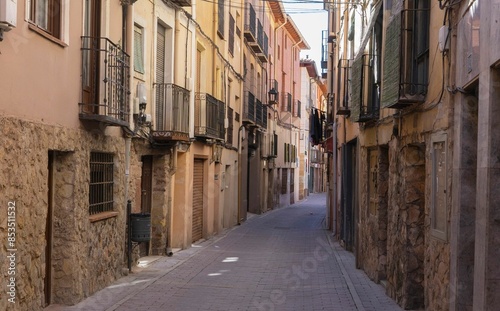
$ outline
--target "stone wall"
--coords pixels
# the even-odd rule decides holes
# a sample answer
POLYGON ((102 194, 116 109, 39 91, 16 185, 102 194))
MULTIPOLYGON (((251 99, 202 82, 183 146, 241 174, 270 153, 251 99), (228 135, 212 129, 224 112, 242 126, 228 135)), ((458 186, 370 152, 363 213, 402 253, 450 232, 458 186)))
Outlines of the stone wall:
MULTIPOLYGON (((151 240, 149 244, 150 255, 165 255, 168 241, 168 234, 170 223, 171 199, 171 181, 174 170, 172 166, 172 147, 164 147, 152 149, 150 143, 142 139, 134 139, 132 146, 132 154, 130 166, 130 187, 135 190, 135 195, 129 195, 132 200, 132 210, 135 214, 141 212, 142 160, 142 156, 152 156, 153 165, 152 172, 152 187, 151 210, 151 240)), ((133 265, 139 257, 139 253, 134 253, 133 265)), ((148 242, 140 242, 142 244, 148 242)))
POLYGON ((387 292, 393 298, 405 309, 416 309, 424 307, 424 263, 425 241, 424 227, 425 175, 425 148, 418 144, 409 144, 401 146, 397 139, 390 142, 389 159, 389 193, 387 255, 387 292))
POLYGON ((365 272, 371 279, 377 283, 386 279, 387 245, 387 204, 388 182, 388 166, 387 149, 382 147, 368 149, 362 148, 360 156, 362 160, 360 169, 361 175, 361 203, 360 211, 361 233, 360 241, 361 245, 361 257, 360 264, 365 272), (369 163, 369 159, 371 152, 377 157, 376 168, 370 168, 369 163), (370 178, 376 178, 376 187, 369 188, 370 178), (373 206, 370 206, 370 196, 373 196, 372 201, 373 206))
MULTIPOLYGON (((90 131, 51 126, 10 118, 1 117, 0 122, 0 153, 2 160, 0 175, 1 204, 6 207, 8 201, 15 201, 17 229, 16 234, 16 305, 9 305, 5 299, 0 300, 0 309, 19 310, 40 310, 45 306, 44 281, 46 274, 46 233, 49 201, 49 151, 53 154, 52 246, 52 303, 73 304, 109 284, 121 275, 125 240, 124 221, 126 201, 123 195, 125 188, 125 145, 119 129, 105 129, 90 131), (89 221, 89 160, 91 151, 114 153, 114 206, 115 216, 95 222, 89 221)), ((6 212, 1 212, 0 217, 0 237, 2 252, 5 255, 7 247, 6 212)), ((0 259, 0 269, 3 280, 7 280, 8 263, 3 255, 0 259)))

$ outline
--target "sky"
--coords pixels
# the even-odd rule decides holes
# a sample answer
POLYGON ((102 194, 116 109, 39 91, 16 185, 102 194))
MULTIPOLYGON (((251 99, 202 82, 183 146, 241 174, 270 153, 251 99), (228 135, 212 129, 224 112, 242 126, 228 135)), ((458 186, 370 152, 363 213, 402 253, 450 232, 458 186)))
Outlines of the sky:
POLYGON ((286 11, 292 18, 302 35, 304 37, 311 49, 302 51, 300 55, 302 60, 307 56, 316 62, 316 67, 320 76, 321 74, 322 31, 327 30, 328 16, 327 12, 323 8, 323 1, 319 0, 280 0, 282 1, 286 11))

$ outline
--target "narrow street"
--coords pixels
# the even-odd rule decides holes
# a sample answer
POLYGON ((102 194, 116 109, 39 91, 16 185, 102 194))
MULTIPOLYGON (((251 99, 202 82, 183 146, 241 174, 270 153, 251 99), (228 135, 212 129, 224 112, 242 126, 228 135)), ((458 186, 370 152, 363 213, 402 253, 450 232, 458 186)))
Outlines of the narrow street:
POLYGON ((171 257, 161 257, 142 270, 123 278, 73 307, 62 307, 52 306, 46 310, 178 310, 182 311, 207 310, 308 310, 402 310, 384 292, 382 286, 371 282, 365 274, 354 267, 354 256, 341 248, 324 228, 326 194, 313 194, 303 201, 290 207, 272 211, 263 215, 253 215, 243 224, 207 241, 200 242, 189 249, 177 252, 171 257))

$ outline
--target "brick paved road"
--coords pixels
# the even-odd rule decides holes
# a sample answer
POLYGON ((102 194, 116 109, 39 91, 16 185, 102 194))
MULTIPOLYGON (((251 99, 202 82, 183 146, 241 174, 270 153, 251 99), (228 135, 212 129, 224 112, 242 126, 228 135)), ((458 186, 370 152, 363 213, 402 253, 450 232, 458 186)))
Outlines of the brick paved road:
POLYGON ((370 281, 362 271, 355 269, 353 255, 339 247, 329 232, 323 229, 325 214, 325 194, 313 194, 306 200, 287 208, 276 210, 263 215, 252 217, 240 226, 212 239, 198 244, 189 249, 175 253, 173 257, 162 257, 142 271, 123 278, 111 286, 99 292, 73 307, 62 307, 52 306, 48 310, 117 310, 121 311, 158 310, 177 310, 184 311, 207 310, 221 311, 226 310, 283 310, 287 311, 298 310, 310 311, 315 310, 401 310, 385 293, 381 286, 370 281))

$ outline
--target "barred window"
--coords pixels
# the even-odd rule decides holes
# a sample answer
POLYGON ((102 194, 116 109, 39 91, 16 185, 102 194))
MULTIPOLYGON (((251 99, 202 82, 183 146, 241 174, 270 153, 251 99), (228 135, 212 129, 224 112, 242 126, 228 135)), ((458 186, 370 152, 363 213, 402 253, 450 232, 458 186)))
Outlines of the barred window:
POLYGON ((114 184, 113 171, 114 165, 113 154, 96 152, 91 152, 90 159, 90 173, 89 196, 89 214, 92 215, 113 210, 113 182, 114 184))

